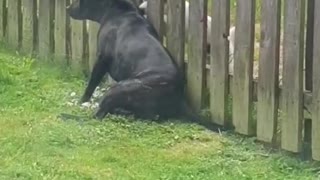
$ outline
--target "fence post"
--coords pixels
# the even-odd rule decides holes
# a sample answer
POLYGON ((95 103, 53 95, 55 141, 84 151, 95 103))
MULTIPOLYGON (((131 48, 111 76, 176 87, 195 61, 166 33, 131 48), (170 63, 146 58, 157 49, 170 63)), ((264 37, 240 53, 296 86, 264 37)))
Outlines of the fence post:
POLYGON ((12 48, 19 49, 21 44, 21 32, 22 28, 21 21, 21 0, 8 0, 8 17, 7 21, 8 25, 7 33, 8 37, 8 43, 12 48))
POLYGON ((94 22, 89 22, 88 36, 89 50, 89 66, 90 72, 91 72, 97 59, 97 38, 100 25, 98 23, 94 22))
POLYGON ((204 93, 206 78, 206 71, 207 45, 207 40, 206 42, 207 34, 207 0, 199 0, 195 1, 190 1, 190 5, 189 10, 190 14, 189 19, 188 53, 188 57, 187 80, 187 93, 189 101, 195 111, 200 111, 202 107, 204 98, 204 93))
POLYGON ((284 60, 283 74, 282 103, 282 110, 283 118, 281 121, 281 145, 283 149, 293 152, 300 152, 302 143, 302 132, 303 110, 303 67, 304 33, 305 1, 299 0, 292 0, 288 1, 285 1, 284 20, 284 52, 283 56, 284 60))
POLYGON ((263 0, 261 6, 261 32, 260 53, 259 70, 258 97, 257 120, 257 136, 258 140, 271 143, 275 140, 275 136, 277 127, 278 110, 279 100, 278 102, 279 92, 279 57, 280 33, 281 11, 281 0, 263 0))
POLYGON ((211 24, 212 33, 210 42, 211 46, 211 55, 210 72, 211 76, 210 87, 210 105, 211 117, 214 122, 221 125, 227 125, 228 92, 229 80, 229 42, 227 38, 229 36, 230 20, 230 0, 215 0, 212 5, 212 26, 211 24))
POLYGON ((233 121, 235 128, 237 132, 246 135, 254 135, 256 129, 255 124, 252 117, 252 110, 253 76, 253 59, 254 51, 255 9, 255 0, 237 0, 237 6, 235 46, 234 72, 233 85, 233 121))
POLYGON ((75 20, 71 19, 71 62, 70 64, 73 69, 78 70, 84 70, 84 42, 84 33, 85 33, 84 29, 85 21, 75 20))
POLYGON ((6 8, 7 10, 6 5, 6 0, 0 0, 0 40, 4 40, 6 33, 6 24, 7 20, 6 11, 7 13, 6 8))
POLYGON ((26 53, 30 53, 32 54, 35 49, 35 43, 36 41, 35 36, 36 28, 37 8, 37 4, 36 0, 23 0, 22 3, 22 10, 23 18, 22 23, 23 21, 22 40, 22 51, 26 53))
MULTIPOLYGON (((55 3, 55 27, 54 31, 55 37, 54 35, 55 40, 55 44, 54 42, 55 48, 55 54, 56 60, 63 61, 65 61, 67 57, 67 40, 66 42, 67 36, 67 18, 69 18, 67 15, 66 11, 66 7, 69 3, 69 0, 56 0, 55 3)), ((63 62, 61 63, 65 64, 68 62, 63 62)))
POLYGON ((38 41, 39 55, 42 58, 47 58, 52 54, 54 46, 53 41, 53 36, 54 38, 52 23, 53 25, 53 19, 54 1, 52 0, 40 0, 39 3, 39 21, 38 19, 39 25, 39 29, 38 31, 39 37, 38 41))
MULTIPOLYGON (((320 130, 319 132, 320 126, 320 71, 313 71, 313 96, 312 94, 313 100, 312 121, 312 153, 313 159, 320 161, 320 130)), ((320 5, 320 1, 316 0, 315 3, 315 9, 316 9, 314 18, 314 43, 313 47, 314 51, 313 63, 313 67, 320 67, 320 53, 319 49, 320 45, 320 11, 319 13, 320 5)))
POLYGON ((164 18, 163 20, 164 14, 164 0, 150 0, 148 1, 147 16, 148 18, 152 23, 159 35, 160 41, 163 42, 164 26, 164 18))
POLYGON ((171 54, 174 58, 176 62, 181 70, 184 70, 185 60, 185 7, 185 0, 168 0, 168 21, 167 28, 168 26, 167 33, 167 46, 171 54))

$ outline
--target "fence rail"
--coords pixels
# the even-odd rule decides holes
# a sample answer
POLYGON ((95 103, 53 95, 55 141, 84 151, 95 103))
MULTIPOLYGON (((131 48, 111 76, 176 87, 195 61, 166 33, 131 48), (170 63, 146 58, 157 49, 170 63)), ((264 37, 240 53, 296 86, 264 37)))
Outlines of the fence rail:
MULTIPOLYGON (((161 39, 181 68, 183 68, 187 78, 187 95, 194 109, 198 110, 209 109, 212 122, 226 126, 234 126, 236 132, 245 135, 256 136, 259 141, 279 145, 282 149, 296 153, 304 153, 306 149, 304 145, 310 143, 313 159, 320 160, 320 78, 319 71, 313 71, 313 67, 320 67, 320 55, 318 50, 320 39, 320 2, 313 0, 304 1, 300 0, 283 1, 279 0, 244 1, 238 0, 200 0, 187 2, 183 0, 149 0, 148 8, 146 14, 160 34, 161 39), (229 29, 235 25, 235 41, 229 41, 231 36, 229 29), (234 45, 234 51, 230 48, 230 44, 234 45)), ((66 13, 65 7, 69 4, 71 0, 0 0, 0 39, 12 47, 25 53, 38 55, 42 58, 53 57, 53 61, 60 61, 74 68, 87 72, 91 70, 95 61, 96 49, 96 39, 99 25, 92 22, 71 20, 66 13)))

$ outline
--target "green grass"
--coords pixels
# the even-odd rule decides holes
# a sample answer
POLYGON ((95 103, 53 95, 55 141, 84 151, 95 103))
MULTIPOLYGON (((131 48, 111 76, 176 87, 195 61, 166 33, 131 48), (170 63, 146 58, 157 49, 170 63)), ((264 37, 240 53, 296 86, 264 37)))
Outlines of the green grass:
POLYGON ((174 120, 163 123, 136 120, 129 118, 113 116, 108 116, 102 123, 91 120, 82 122, 62 121, 56 118, 59 113, 64 112, 76 114, 91 114, 92 112, 64 104, 71 99, 70 93, 74 91, 80 96, 85 86, 85 82, 81 76, 75 75, 68 69, 47 63, 38 63, 33 59, 16 55, 0 47, 0 175, 0 179, 140 179, 181 179, 185 180, 190 179, 280 179, 316 179, 318 175, 316 166, 310 163, 303 162, 280 153, 272 154, 255 144, 252 139, 247 139, 226 133, 218 134, 210 132, 195 124, 185 124, 174 120))

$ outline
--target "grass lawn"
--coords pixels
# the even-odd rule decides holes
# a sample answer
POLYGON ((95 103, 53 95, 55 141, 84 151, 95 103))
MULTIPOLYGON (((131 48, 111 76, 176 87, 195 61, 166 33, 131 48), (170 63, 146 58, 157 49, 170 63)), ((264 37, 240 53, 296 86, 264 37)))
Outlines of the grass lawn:
POLYGON ((74 75, 66 69, 43 63, 35 63, 33 59, 16 55, 2 47, 0 51, 0 179, 116 179, 135 179, 139 180, 170 179, 199 179, 203 180, 228 179, 232 180, 237 179, 298 179, 315 179, 319 177, 317 173, 318 168, 313 164, 302 162, 279 153, 273 154, 269 153, 260 146, 253 143, 252 139, 246 140, 231 134, 218 134, 210 132, 195 124, 186 124, 176 121, 161 123, 142 121, 121 117, 109 116, 102 122, 90 120, 84 122, 62 121, 56 117, 59 113, 64 112, 76 114, 89 114, 93 112, 70 106, 65 103, 71 100, 70 92, 76 92, 77 99, 86 85, 83 77, 74 75))

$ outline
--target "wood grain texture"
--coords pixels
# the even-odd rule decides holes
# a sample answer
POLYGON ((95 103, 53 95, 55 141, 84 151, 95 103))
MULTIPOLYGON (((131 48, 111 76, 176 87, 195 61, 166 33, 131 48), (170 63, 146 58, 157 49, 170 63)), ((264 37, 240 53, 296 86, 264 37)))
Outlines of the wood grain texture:
MULTIPOLYGON (((313 101, 312 120, 312 153, 313 159, 320 161, 320 130, 319 132, 320 126, 320 71, 313 71, 313 92, 312 97, 313 101)), ((320 11, 318 11, 320 8, 320 1, 316 0, 315 3, 315 9, 318 9, 315 11, 314 28, 314 48, 313 67, 320 67, 320 49, 319 51, 320 43, 320 11)))
POLYGON ((22 37, 22 51, 25 53, 32 54, 36 48, 36 31, 37 25, 36 27, 37 16, 36 11, 37 13, 37 4, 36 0, 22 0, 22 20, 23 24, 22 37))
POLYGON ((279 102, 278 100, 279 94, 278 90, 279 78, 279 57, 280 37, 281 5, 281 0, 263 0, 261 8, 261 25, 260 58, 259 65, 258 96, 257 121, 257 136, 258 140, 271 143, 275 140, 275 136, 277 127, 278 113, 279 102))
POLYGON ((52 55, 53 45, 54 47, 53 40, 53 30, 52 23, 53 19, 54 1, 50 0, 40 0, 39 3, 39 32, 38 30, 39 36, 39 56, 42 58, 48 58, 52 55))
POLYGON ((90 73, 97 59, 97 41, 98 33, 100 25, 97 23, 93 22, 89 22, 88 36, 89 50, 89 63, 90 73))
POLYGON ((281 121, 281 145, 283 149, 293 152, 300 152, 302 143, 302 132, 303 110, 303 63, 304 55, 303 57, 304 45, 304 29, 305 9, 304 7, 305 1, 297 0, 291 0, 289 1, 285 1, 284 18, 284 50, 283 55, 284 61, 283 74, 282 101, 281 110, 283 117, 281 121))
POLYGON ((150 20, 157 31, 159 35, 160 40, 162 43, 163 39, 164 30, 165 28, 164 21, 163 16, 164 18, 164 0, 150 0, 152 1, 148 1, 147 16, 149 20, 150 20))
POLYGON ((254 26, 255 22, 255 0, 238 0, 237 5, 235 46, 234 69, 233 96, 233 121, 236 131, 241 134, 248 135, 254 135, 256 130, 255 125, 252 116, 252 109, 253 71, 254 40, 255 28, 254 26))
POLYGON ((211 115, 213 122, 222 125, 227 125, 228 123, 227 117, 228 99, 228 89, 229 81, 228 83, 229 71, 229 42, 227 38, 229 36, 230 18, 230 0, 215 0, 212 5, 212 12, 213 16, 212 21, 211 57, 210 70, 211 68, 210 83, 210 109, 211 115))
POLYGON ((207 58, 206 48, 207 42, 206 43, 207 29, 207 21, 205 17, 207 16, 207 0, 199 0, 197 1, 190 1, 190 5, 189 30, 188 43, 189 41, 188 52, 188 60, 187 81, 187 93, 189 101, 192 106, 194 110, 199 111, 201 110, 203 103, 204 94, 206 78, 205 73, 206 58, 207 58))
POLYGON ((6 30, 7 16, 6 14, 7 10, 6 5, 7 3, 6 2, 8 1, 4 0, 0 0, 0 40, 5 40, 6 30))
POLYGON ((71 20, 71 57, 70 64, 73 69, 78 70, 84 70, 84 32, 84 21, 75 20, 71 20))
POLYGON ((167 45, 168 49, 178 65, 182 70, 184 69, 185 51, 185 0, 168 0, 168 14, 167 35, 167 45))
POLYGON ((55 3, 55 27, 54 31, 55 37, 54 35, 55 41, 55 49, 54 47, 55 53, 55 57, 57 61, 65 61, 68 56, 67 53, 67 28, 67 18, 69 18, 69 17, 66 12, 66 7, 68 3, 68 0, 56 0, 55 3))
POLYGON ((21 0, 10 0, 6 3, 8 3, 8 20, 7 18, 8 26, 8 33, 7 31, 8 37, 8 43, 12 48, 19 49, 21 44, 21 36, 22 24, 21 17, 21 0))

